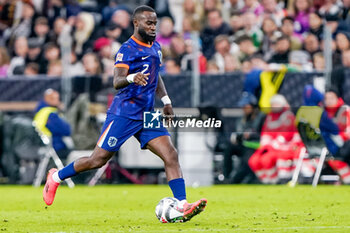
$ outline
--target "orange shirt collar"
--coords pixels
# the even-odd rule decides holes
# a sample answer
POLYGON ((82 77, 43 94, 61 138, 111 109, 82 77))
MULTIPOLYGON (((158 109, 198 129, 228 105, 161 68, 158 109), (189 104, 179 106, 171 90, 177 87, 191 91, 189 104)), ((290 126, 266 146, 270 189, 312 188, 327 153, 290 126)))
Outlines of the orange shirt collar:
POLYGON ((139 40, 134 36, 131 36, 132 41, 133 40, 138 44, 145 47, 151 48, 153 44, 153 41, 152 44, 148 44, 143 42, 139 40))

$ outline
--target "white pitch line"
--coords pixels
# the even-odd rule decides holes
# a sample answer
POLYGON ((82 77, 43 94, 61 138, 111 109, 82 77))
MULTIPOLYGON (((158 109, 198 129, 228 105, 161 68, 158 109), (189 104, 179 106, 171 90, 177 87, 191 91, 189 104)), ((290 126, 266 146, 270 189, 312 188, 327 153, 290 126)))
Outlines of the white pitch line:
MULTIPOLYGON (((204 232, 208 231, 229 232, 234 232, 252 230, 257 230, 261 231, 262 230, 266 231, 269 230, 273 231, 280 230, 292 230, 313 229, 321 229, 319 230, 326 229, 350 229, 350 226, 307 226, 303 227, 283 227, 261 228, 252 227, 240 228, 212 228, 208 227, 208 229, 194 229, 188 228, 168 229, 163 232, 179 232, 179 230, 183 231, 184 232, 204 232)), ((131 228, 127 228, 123 230, 119 229, 121 230, 97 231, 100 232, 128 232, 126 231, 133 232, 149 232, 152 230, 146 230, 131 228)), ((90 231, 80 231, 78 232, 89 233, 93 233, 90 231)), ((58 233, 67 233, 71 231, 65 232, 60 231, 62 232, 55 232, 58 233)), ((71 232, 75 232, 77 231, 73 231, 71 232)), ((174 224, 169 224, 172 225, 174 224)))
MULTIPOLYGON (((235 232, 252 230, 263 231, 261 230, 268 231, 291 230, 313 229, 320 229, 318 230, 327 229, 350 229, 350 226, 307 226, 303 227, 285 227, 259 228, 255 227, 237 228, 212 228, 208 227, 208 229, 195 229, 187 228, 181 229, 181 228, 177 229, 168 229, 163 231, 166 232, 179 232, 179 229, 183 232, 205 232, 209 231, 228 232, 235 232)), ((132 229, 136 232, 149 232, 149 230, 142 230, 138 231, 137 229, 132 229)))

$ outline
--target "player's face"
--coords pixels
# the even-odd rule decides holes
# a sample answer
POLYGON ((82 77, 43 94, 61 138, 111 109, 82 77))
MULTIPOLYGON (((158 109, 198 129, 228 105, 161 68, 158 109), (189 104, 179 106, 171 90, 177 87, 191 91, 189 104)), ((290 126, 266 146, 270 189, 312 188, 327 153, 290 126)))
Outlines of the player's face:
POLYGON ((146 11, 141 14, 140 15, 136 25, 134 26, 136 26, 141 37, 147 42, 152 42, 155 40, 156 36, 156 32, 157 18, 156 13, 146 11))

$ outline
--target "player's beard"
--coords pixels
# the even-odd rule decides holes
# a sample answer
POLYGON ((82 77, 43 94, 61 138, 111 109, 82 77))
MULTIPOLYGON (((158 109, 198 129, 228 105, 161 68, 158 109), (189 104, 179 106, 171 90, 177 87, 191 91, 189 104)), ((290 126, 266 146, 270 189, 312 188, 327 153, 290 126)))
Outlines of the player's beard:
POLYGON ((155 40, 156 36, 152 36, 147 34, 145 30, 143 28, 139 28, 138 34, 139 32, 139 34, 145 42, 153 42, 155 40))

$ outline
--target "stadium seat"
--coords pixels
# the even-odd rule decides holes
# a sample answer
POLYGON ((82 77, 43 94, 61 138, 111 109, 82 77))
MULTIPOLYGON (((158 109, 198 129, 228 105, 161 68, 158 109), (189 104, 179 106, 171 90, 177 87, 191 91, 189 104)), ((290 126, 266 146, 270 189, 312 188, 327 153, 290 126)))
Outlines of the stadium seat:
MULTIPOLYGON (((306 148, 307 149, 303 148, 300 152, 299 158, 290 184, 293 188, 297 183, 304 159, 307 158, 313 159, 317 158, 319 159, 316 170, 313 177, 312 186, 315 187, 317 186, 319 181, 322 169, 326 160, 332 159, 330 154, 327 148, 324 140, 319 129, 312 128, 309 124, 303 122, 299 122, 297 126, 298 131, 303 142, 306 148)), ((339 180, 339 176, 324 176, 325 180, 333 180, 335 181, 339 180)))

